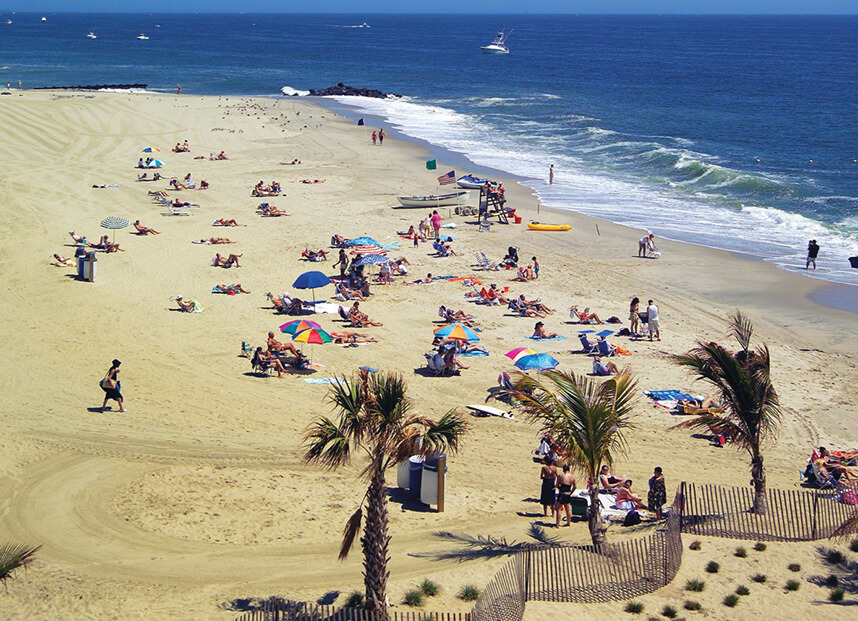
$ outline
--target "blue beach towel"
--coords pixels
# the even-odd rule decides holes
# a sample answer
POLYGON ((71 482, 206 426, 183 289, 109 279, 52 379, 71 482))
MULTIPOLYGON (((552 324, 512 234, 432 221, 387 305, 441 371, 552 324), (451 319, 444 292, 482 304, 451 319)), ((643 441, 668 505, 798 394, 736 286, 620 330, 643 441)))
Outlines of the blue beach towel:
POLYGON ((481 357, 489 356, 489 352, 485 351, 471 351, 467 352, 457 353, 458 356, 481 357))
POLYGON ((311 384, 330 384, 336 381, 336 378, 326 377, 320 378, 305 378, 304 381, 311 384))
POLYGON ((644 391, 644 394, 656 401, 669 401, 690 400, 694 398, 692 396, 675 389, 669 390, 644 391))
POLYGON ((531 336, 527 337, 528 339, 536 341, 558 341, 567 339, 562 335, 558 335, 548 338, 542 338, 531 336))

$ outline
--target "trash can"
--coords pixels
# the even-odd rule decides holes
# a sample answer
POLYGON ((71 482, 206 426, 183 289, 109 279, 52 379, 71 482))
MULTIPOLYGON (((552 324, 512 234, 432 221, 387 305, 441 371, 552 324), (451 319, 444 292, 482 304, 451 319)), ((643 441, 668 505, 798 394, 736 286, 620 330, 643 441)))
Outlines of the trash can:
POLYGON ((410 485, 409 477, 410 475, 410 462, 407 460, 400 463, 397 468, 397 486, 402 489, 409 489, 410 485))
POLYGON ((78 261, 82 263, 82 269, 79 265, 79 271, 82 271, 81 276, 83 280, 90 282, 94 282, 95 278, 96 265, 97 259, 94 250, 86 253, 85 257, 79 258, 78 261))
POLYGON ((76 247, 75 255, 77 266, 77 280, 84 280, 84 266, 87 253, 84 246, 80 245, 76 247))
MULTIPOLYGON (((421 503, 429 505, 438 505, 438 459, 447 457, 445 453, 438 456, 427 460, 423 466, 420 491, 419 495, 421 503)), ((446 466, 444 476, 446 477, 446 466)))
POLYGON ((424 462, 424 458, 421 456, 413 456, 409 458, 409 494, 413 497, 420 497, 422 472, 424 462))

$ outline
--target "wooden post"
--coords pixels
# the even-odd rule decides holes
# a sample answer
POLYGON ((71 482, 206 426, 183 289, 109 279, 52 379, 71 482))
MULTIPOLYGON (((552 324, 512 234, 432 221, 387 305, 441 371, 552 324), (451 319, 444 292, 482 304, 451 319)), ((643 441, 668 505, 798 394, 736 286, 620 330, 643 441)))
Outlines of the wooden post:
POLYGON ((438 501, 437 508, 437 512, 444 512, 445 504, 445 483, 446 461, 446 457, 441 457, 438 459, 437 472, 438 479, 437 488, 438 501))

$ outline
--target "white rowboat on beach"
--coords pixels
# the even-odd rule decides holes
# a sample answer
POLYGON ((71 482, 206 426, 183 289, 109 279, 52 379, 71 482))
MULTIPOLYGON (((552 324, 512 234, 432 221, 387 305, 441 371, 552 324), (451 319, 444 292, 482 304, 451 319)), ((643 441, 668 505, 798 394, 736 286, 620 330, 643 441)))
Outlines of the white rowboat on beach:
POLYGON ((397 197, 402 206, 396 208, 429 208, 443 206, 450 206, 457 205, 469 199, 469 192, 464 190, 442 195, 415 196, 405 197, 397 197))

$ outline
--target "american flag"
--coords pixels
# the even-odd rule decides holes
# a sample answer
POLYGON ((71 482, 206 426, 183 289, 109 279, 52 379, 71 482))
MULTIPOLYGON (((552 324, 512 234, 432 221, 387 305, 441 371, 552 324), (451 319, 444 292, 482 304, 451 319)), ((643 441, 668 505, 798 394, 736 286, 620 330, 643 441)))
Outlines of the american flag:
POLYGON ((452 170, 445 174, 438 177, 438 181, 439 185, 446 185, 455 183, 456 179, 455 176, 455 172, 456 171, 452 170))

